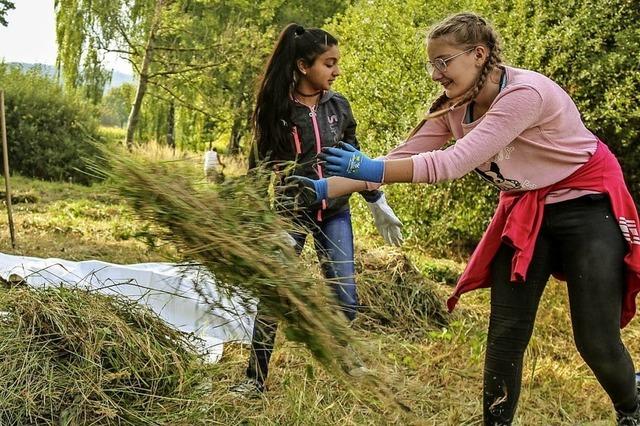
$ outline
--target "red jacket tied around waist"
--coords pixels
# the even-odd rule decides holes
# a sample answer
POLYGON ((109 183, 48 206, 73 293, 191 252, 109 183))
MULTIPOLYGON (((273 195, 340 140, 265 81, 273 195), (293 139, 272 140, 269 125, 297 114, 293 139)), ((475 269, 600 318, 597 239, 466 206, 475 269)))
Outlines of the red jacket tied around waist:
POLYGON ((598 142, 597 150, 588 162, 570 176, 555 184, 540 189, 516 193, 501 192, 496 211, 489 225, 458 282, 454 292, 447 302, 448 308, 452 311, 461 295, 466 292, 491 285, 491 263, 501 244, 505 243, 514 248, 515 252, 512 260, 511 281, 515 283, 521 283, 526 281, 528 267, 534 251, 538 233, 542 224, 546 196, 549 192, 566 188, 592 190, 605 193, 609 196, 613 212, 617 219, 628 246, 628 252, 624 259, 626 270, 626 285, 620 321, 621 328, 627 325, 634 315, 636 310, 635 296, 640 290, 640 237, 638 233, 638 214, 632 198, 627 189, 619 163, 604 143, 598 142))

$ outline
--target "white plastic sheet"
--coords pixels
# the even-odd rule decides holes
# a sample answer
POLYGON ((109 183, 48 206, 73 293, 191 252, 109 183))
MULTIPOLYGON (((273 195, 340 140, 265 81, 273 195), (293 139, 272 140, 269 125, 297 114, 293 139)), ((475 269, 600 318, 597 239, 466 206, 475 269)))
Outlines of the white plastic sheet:
POLYGON ((8 255, 0 253, 0 276, 6 279, 12 274, 16 274, 23 278, 32 286, 55 286, 64 285, 75 286, 109 295, 121 295, 148 306, 164 320, 182 331, 192 333, 204 340, 210 362, 216 362, 222 354, 223 343, 231 341, 250 342, 254 312, 248 312, 235 300, 227 298, 216 291, 214 279, 199 266, 181 266, 165 263, 149 263, 121 265, 92 260, 77 262, 54 258, 45 259, 30 257, 8 255), (195 289, 196 284, 202 289, 214 307, 204 301, 195 289))

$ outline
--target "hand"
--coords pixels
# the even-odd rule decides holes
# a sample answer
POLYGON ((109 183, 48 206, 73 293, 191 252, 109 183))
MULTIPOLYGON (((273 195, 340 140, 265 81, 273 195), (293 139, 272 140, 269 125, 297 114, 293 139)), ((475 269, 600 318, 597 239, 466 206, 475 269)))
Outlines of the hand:
POLYGON ((323 148, 322 152, 319 156, 326 162, 325 169, 328 175, 339 176, 357 180, 380 183, 382 182, 384 173, 384 161, 380 160, 373 160, 368 157, 349 144, 339 141, 338 148, 332 147, 323 148))
POLYGON ((403 243, 403 239, 401 230, 403 226, 402 222, 397 217, 387 202, 384 192, 377 201, 372 203, 367 203, 372 213, 376 227, 387 244, 399 246, 403 243))
POLYGON ((314 180, 306 177, 294 175, 285 178, 285 184, 276 187, 276 203, 278 208, 287 211, 296 212, 309 209, 313 205, 318 203, 327 198, 327 179, 322 179, 314 180))

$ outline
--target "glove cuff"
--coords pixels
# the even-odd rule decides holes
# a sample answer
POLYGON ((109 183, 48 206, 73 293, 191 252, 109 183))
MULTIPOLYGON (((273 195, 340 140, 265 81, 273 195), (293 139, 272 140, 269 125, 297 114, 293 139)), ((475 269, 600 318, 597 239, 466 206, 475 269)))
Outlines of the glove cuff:
POLYGON ((370 207, 378 206, 382 205, 387 204, 386 198, 384 192, 380 192, 380 196, 374 201, 367 202, 370 207))
POLYGON ((368 165, 366 180, 372 182, 379 183, 383 183, 384 173, 384 160, 371 160, 368 165))
POLYGON ((316 202, 320 202, 323 200, 328 199, 328 190, 327 179, 325 178, 321 178, 323 179, 314 180, 314 189, 316 193, 316 202))

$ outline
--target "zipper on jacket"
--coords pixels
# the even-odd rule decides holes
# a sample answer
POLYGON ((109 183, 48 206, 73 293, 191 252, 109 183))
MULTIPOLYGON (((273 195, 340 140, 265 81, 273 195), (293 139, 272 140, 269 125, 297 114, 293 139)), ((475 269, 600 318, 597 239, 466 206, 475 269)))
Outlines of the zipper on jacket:
MULTIPOLYGON (((308 107, 310 111, 309 116, 311 117, 313 126, 316 143, 316 152, 318 155, 321 151, 322 146, 321 141, 316 111, 317 105, 312 107, 308 107)), ((325 210, 327 207, 326 199, 322 199, 322 208, 318 210, 317 215, 317 220, 322 222, 322 210, 325 210)), ((317 159, 316 162, 317 173, 320 179, 322 179, 323 175, 321 167, 317 159)))
MULTIPOLYGON (((322 147, 320 135, 319 128, 316 116, 316 112, 318 105, 310 106, 303 103, 294 98, 293 98, 296 103, 303 105, 309 109, 309 116, 311 119, 314 131, 314 135, 316 143, 316 153, 319 154, 322 147)), ((325 198, 321 202, 321 208, 317 212, 316 218, 320 223, 323 219, 322 210, 327 209, 327 202, 325 198)), ((296 150, 298 150, 300 145, 299 135, 295 126, 293 130, 294 142, 296 145, 296 150)), ((317 159, 316 161, 316 172, 321 180, 324 176, 321 167, 317 159)))

